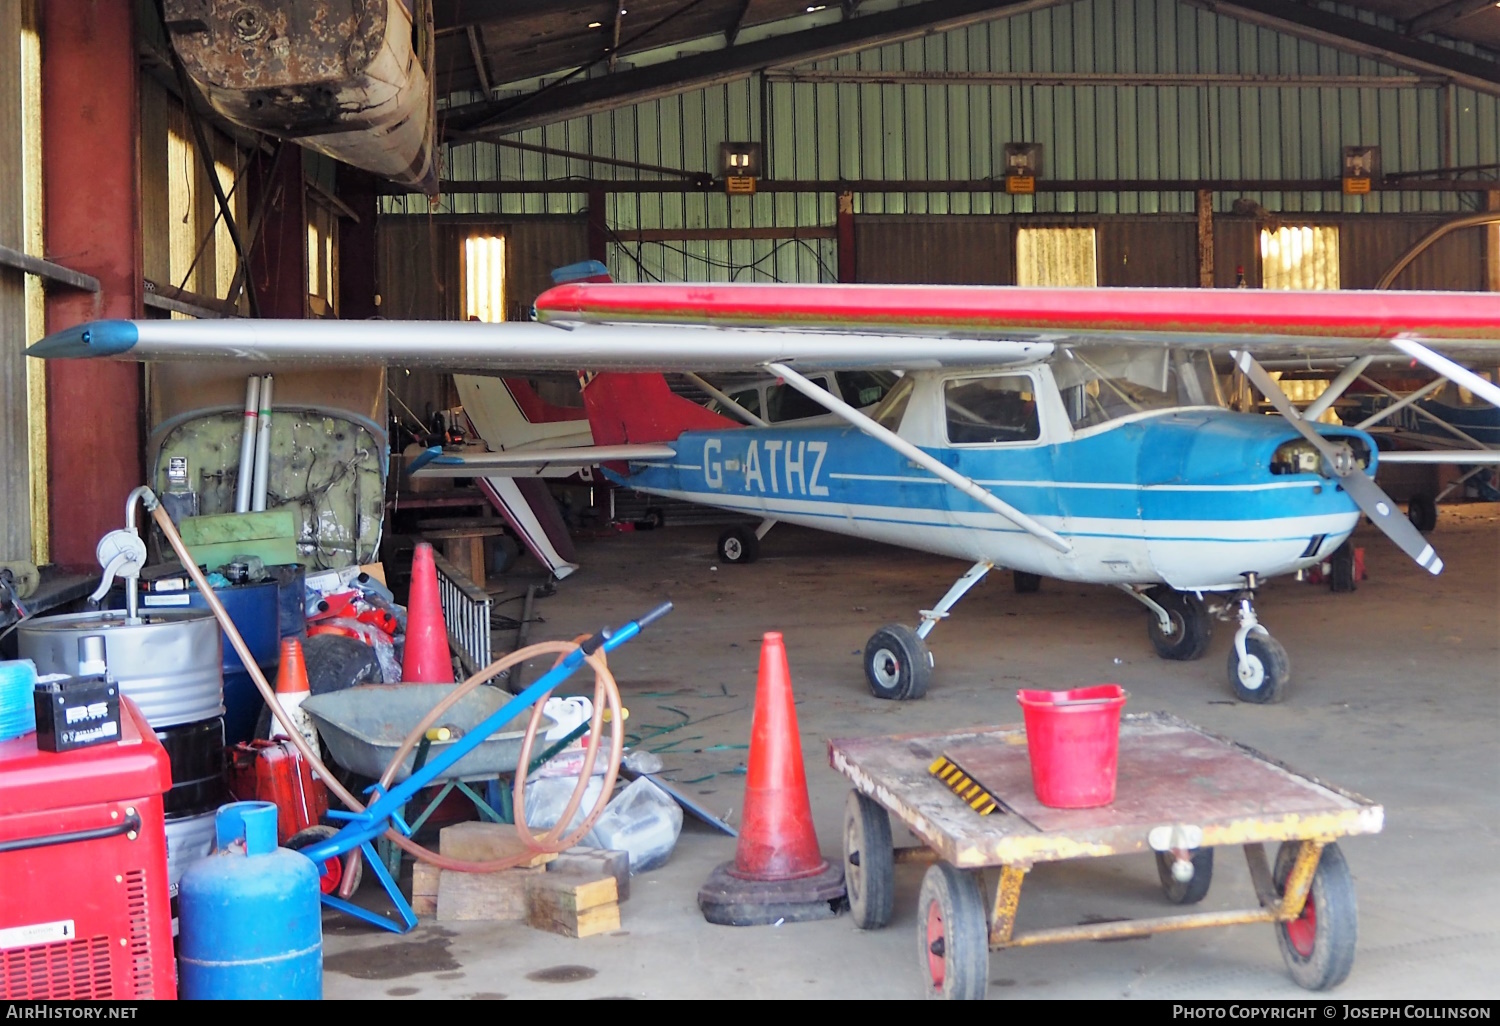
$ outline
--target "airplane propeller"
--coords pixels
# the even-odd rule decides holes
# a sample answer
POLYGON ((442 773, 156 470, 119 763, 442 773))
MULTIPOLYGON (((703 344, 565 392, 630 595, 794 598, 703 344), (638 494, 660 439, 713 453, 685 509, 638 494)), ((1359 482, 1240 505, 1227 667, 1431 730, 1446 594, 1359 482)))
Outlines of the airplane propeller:
POLYGON ((1419 531, 1398 510, 1392 499, 1357 465, 1351 449, 1346 445, 1335 443, 1318 432, 1298 412, 1279 385, 1247 351, 1233 354, 1239 367, 1285 419, 1321 454, 1329 471, 1365 514, 1404 552, 1432 574, 1440 574, 1444 562, 1419 531))

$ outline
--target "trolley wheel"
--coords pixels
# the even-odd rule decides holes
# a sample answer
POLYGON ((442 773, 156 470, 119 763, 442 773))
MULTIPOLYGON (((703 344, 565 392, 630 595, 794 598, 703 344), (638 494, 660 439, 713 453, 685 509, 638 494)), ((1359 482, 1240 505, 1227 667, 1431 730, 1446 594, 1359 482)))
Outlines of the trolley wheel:
POLYGON ((866 930, 879 929, 888 924, 893 910, 894 886, 894 854, 888 813, 880 805, 857 791, 852 790, 846 803, 844 822, 844 877, 850 909, 856 926, 866 930))
POLYGON ((1231 645, 1228 656, 1228 677, 1235 695, 1240 701, 1256 704, 1274 703, 1284 696, 1286 686, 1290 679, 1290 659, 1282 645, 1268 635, 1252 634, 1245 639, 1247 658, 1242 664, 1235 648, 1231 645))
POLYGON ((928 868, 920 890, 917 923, 918 954, 927 982, 926 993, 929 998, 967 1000, 983 1000, 987 991, 989 963, 988 929, 982 891, 977 874, 963 871, 939 861, 928 868))
POLYGON ((876 698, 904 701, 922 698, 927 691, 933 667, 933 660, 924 640, 912 629, 903 625, 885 625, 871 636, 864 652, 865 669, 871 692, 876 698))
POLYGON ((719 557, 726 563, 735 564, 754 563, 759 557, 759 540, 753 531, 742 527, 731 527, 720 536, 717 548, 719 557))
POLYGON ((1208 894, 1212 881, 1214 848, 1202 848, 1194 851, 1191 860, 1193 876, 1185 882, 1177 880, 1172 872, 1175 859, 1171 852, 1156 852, 1156 860, 1159 877, 1164 894, 1169 901, 1177 905, 1197 904, 1208 894))
POLYGON ((1012 572, 1014 591, 1019 594, 1036 593, 1040 591, 1042 579, 1041 575, 1017 570, 1012 572))
POLYGON ((1148 595, 1167 611, 1172 626, 1171 633, 1164 633, 1155 612, 1148 610, 1148 635, 1159 658, 1176 661, 1188 661, 1202 658, 1208 647, 1213 633, 1213 623, 1202 602, 1197 596, 1167 588, 1154 588, 1148 595))
MULTIPOLYGON (((283 846, 291 850, 296 851, 330 839, 337 834, 339 828, 329 825, 316 825, 304 829, 291 836, 283 846)), ((324 861, 320 878, 320 892, 326 895, 336 893, 343 881, 344 859, 339 857, 332 857, 324 861)), ((363 864, 362 860, 357 860, 354 864, 355 881, 351 893, 358 888, 363 864)))
MULTIPOLYGON (((1309 990, 1325 990, 1336 986, 1346 979, 1352 967, 1357 943, 1357 910, 1352 878, 1346 862, 1336 843, 1329 843, 1322 851, 1308 897, 1298 918, 1276 924, 1277 940, 1290 974, 1296 983, 1309 990)), ((1286 842, 1279 849, 1274 868, 1274 878, 1279 893, 1295 861, 1299 846, 1298 842, 1286 842)))

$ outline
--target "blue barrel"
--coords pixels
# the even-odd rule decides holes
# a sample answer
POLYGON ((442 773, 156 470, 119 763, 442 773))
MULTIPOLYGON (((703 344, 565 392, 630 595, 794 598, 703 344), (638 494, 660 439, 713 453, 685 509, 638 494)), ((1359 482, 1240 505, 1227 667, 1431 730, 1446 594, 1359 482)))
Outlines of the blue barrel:
POLYGON ((220 807, 215 821, 216 852, 192 865, 180 880, 179 994, 186 999, 267 999, 322 1000, 322 946, 319 872, 305 856, 277 847, 277 808, 269 802, 237 802, 220 807))
MULTIPOLYGON (((281 633, 280 587, 275 579, 257 583, 236 585, 214 591, 249 648, 256 663, 274 686, 279 656, 281 633)), ((228 639, 224 636, 222 652, 226 743, 230 745, 251 739, 264 702, 247 669, 228 639)), ((208 603, 194 586, 187 590, 189 608, 208 609, 208 603)))

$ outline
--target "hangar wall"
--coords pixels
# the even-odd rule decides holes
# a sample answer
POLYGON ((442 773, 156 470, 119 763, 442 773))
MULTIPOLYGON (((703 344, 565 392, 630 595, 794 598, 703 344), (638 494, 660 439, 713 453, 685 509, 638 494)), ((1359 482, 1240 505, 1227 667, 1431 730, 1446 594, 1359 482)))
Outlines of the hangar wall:
MULTIPOLYGON (((814 64, 805 72, 776 72, 519 133, 514 138, 527 144, 699 171, 714 171, 719 141, 764 140, 769 179, 811 181, 977 181, 1000 175, 1005 142, 1041 142, 1044 180, 1337 179, 1344 145, 1379 145, 1386 174, 1500 163, 1500 100, 1417 76, 1383 63, 1300 40, 1173 0, 1084 0, 814 64), (1142 84, 1161 75, 1269 76, 1268 84, 1142 84), (1067 84, 1004 83, 996 76, 1061 74, 1067 84), (1139 76, 1098 85, 1066 80, 1069 75, 1139 76)), ((791 228, 834 224, 836 194, 826 191, 730 197, 717 193, 609 192, 604 199, 611 268, 620 279, 831 280, 837 264, 833 238, 791 238, 791 228), (641 240, 638 231, 787 228, 782 238, 641 240)), ((1056 192, 1016 198, 999 191, 862 191, 853 197, 859 215, 1193 214, 1194 195, 1185 191, 1056 192)), ((1477 193, 1389 192, 1350 198, 1335 192, 1218 192, 1212 202, 1222 215, 1242 196, 1276 212, 1296 212, 1310 223, 1332 223, 1335 215, 1454 213, 1477 207, 1477 193)), ((445 180, 512 183, 578 178, 631 179, 637 171, 477 142, 450 147, 445 156, 445 180)), ((484 194, 453 191, 442 197, 446 213, 580 213, 589 204, 585 192, 484 194)), ((421 197, 391 197, 386 210, 425 211, 421 197)), ((478 94, 458 94, 449 103, 470 103, 478 94)))

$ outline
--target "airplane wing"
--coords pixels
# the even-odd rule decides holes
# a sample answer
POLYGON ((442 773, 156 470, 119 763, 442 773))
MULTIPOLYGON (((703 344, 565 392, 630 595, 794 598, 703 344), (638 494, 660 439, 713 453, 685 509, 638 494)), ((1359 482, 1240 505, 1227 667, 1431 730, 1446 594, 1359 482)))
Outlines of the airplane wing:
POLYGON ((1046 357, 1056 346, 1098 344, 1183 345, 1252 351, 1260 359, 1348 357, 1422 342, 1458 360, 1500 362, 1500 293, 1313 292, 1219 289, 1050 289, 989 286, 582 283, 559 286, 538 297, 537 311, 544 324, 518 323, 290 320, 100 321, 64 329, 31 346, 29 355, 48 358, 99 357, 132 360, 221 360, 304 365, 387 365, 451 370, 747 370, 775 362, 822 369, 884 368, 901 370, 998 365, 1046 357))
POLYGON ((426 451, 413 462, 410 472, 413 476, 434 477, 533 476, 550 467, 582 467, 620 461, 641 461, 669 459, 677 455, 673 447, 662 444, 621 444, 463 454, 426 451))

